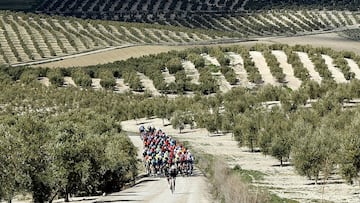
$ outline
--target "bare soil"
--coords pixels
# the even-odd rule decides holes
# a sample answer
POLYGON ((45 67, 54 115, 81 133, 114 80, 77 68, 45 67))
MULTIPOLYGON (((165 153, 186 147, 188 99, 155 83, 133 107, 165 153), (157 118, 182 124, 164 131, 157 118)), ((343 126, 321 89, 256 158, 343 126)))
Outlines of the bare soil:
POLYGON ((360 41, 356 41, 345 38, 340 36, 336 33, 327 33, 323 34, 319 34, 302 36, 292 37, 267 38, 269 39, 264 38, 259 40, 271 43, 279 43, 293 45, 310 45, 316 47, 326 47, 331 48, 337 51, 343 51, 343 50, 356 52, 354 53, 359 54, 360 54, 360 41))
POLYGON ((194 64, 190 61, 183 61, 182 63, 182 67, 183 66, 186 73, 186 75, 192 79, 191 82, 195 84, 199 84, 199 75, 200 75, 197 69, 196 69, 194 64))
POLYGON ((279 63, 281 68, 282 68, 285 75, 285 79, 287 82, 286 86, 287 85, 290 88, 294 90, 298 89, 301 85, 301 81, 297 78, 294 75, 293 67, 287 61, 287 55, 282 51, 272 51, 272 53, 277 59, 279 63))
MULTIPOLYGON (((185 46, 165 46, 156 45, 152 46, 139 46, 113 50, 104 52, 87 55, 74 58, 71 58, 55 62, 46 63, 34 66, 45 67, 65 67, 84 66, 101 64, 108 63, 120 60, 125 60, 131 57, 138 57, 151 54, 155 54, 159 53, 166 52, 173 50, 183 50, 187 48, 194 47, 189 45, 185 46)), ((316 47, 328 47, 338 51, 346 50, 347 51, 352 51, 360 55, 360 41, 356 41, 345 38, 340 36, 336 33, 326 33, 324 34, 320 34, 308 35, 292 37, 276 37, 260 38, 253 41, 242 42, 225 44, 219 44, 207 45, 210 46, 224 46, 241 45, 249 47, 257 43, 271 44, 276 43, 280 43, 292 45, 310 45, 316 47)))
POLYGON ((145 89, 145 90, 149 91, 152 95, 156 96, 160 96, 161 95, 155 87, 152 80, 151 81, 148 77, 141 73, 136 73, 139 75, 141 82, 145 89))
POLYGON ((335 66, 333 62, 333 60, 330 56, 326 55, 322 55, 322 57, 325 61, 326 64, 328 68, 332 74, 333 77, 337 83, 346 83, 347 81, 344 76, 342 72, 336 67, 335 66))
POLYGON ((250 51, 250 56, 258 69, 261 75, 263 80, 264 80, 265 84, 270 84, 275 86, 279 84, 273 76, 270 71, 270 69, 264 57, 261 52, 255 51, 250 51))
POLYGON ((188 48, 188 46, 134 46, 136 47, 131 47, 120 49, 113 50, 99 53, 81 56, 79 57, 66 59, 59 61, 54 62, 35 65, 35 67, 47 67, 51 68, 62 67, 69 67, 86 66, 102 64, 109 63, 121 60, 125 60, 132 57, 140 57, 145 55, 156 54, 173 50, 182 50, 188 48))
POLYGON ((313 80, 319 83, 321 83, 322 79, 318 72, 315 69, 315 67, 308 55, 307 53, 301 52, 297 52, 298 55, 305 68, 309 71, 310 77, 313 80))
POLYGON ((354 60, 350 59, 344 59, 347 61, 350 68, 351 72, 354 72, 355 73, 355 77, 356 79, 360 79, 360 69, 358 65, 354 60))

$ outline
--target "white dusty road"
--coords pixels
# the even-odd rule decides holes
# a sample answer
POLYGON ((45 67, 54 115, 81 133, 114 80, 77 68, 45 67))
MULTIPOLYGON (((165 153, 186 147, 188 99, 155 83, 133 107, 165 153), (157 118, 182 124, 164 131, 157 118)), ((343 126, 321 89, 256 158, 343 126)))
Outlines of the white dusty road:
POLYGON ((99 198, 96 202, 146 202, 161 203, 165 202, 178 203, 203 203, 212 202, 209 197, 206 197, 207 191, 203 190, 206 188, 206 183, 201 176, 194 175, 193 177, 176 177, 176 188, 173 194, 171 192, 168 185, 166 178, 145 178, 139 183, 133 187, 123 191, 99 198))
MULTIPOLYGON (((169 188, 166 178, 162 177, 149 177, 141 179, 135 186, 117 193, 113 193, 106 196, 98 198, 95 202, 144 202, 163 203, 167 202, 176 203, 204 203, 213 202, 213 201, 209 192, 208 184, 205 178, 199 170, 195 170, 193 176, 189 177, 182 177, 180 176, 176 178, 176 188, 174 194, 172 194, 169 188)), ((139 156, 141 156, 142 144, 139 136, 129 136, 132 141, 139 149, 139 156)))

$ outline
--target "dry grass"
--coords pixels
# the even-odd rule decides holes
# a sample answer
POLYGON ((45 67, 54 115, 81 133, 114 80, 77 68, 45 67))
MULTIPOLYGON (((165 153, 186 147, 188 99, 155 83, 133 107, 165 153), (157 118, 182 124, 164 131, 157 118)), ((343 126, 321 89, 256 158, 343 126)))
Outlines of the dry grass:
POLYGON ((221 200, 221 202, 226 202, 233 203, 231 202, 242 203, 251 203, 268 202, 270 201, 270 197, 268 193, 258 188, 249 185, 237 174, 232 172, 227 163, 217 157, 206 154, 195 152, 196 156, 198 160, 197 166, 203 171, 212 183, 213 188, 213 193, 216 197, 216 198, 221 200))
POLYGON ((287 44, 292 46, 297 44, 302 45, 310 45, 314 47, 326 47, 331 48, 337 51, 352 51, 356 53, 356 54, 360 54, 360 42, 358 41, 351 40, 340 36, 336 33, 328 33, 324 34, 319 34, 303 36, 291 37, 284 37, 276 38, 262 39, 265 41, 273 43, 280 43, 287 44))
POLYGON ((134 46, 136 47, 131 47, 102 52, 100 53, 86 55, 72 58, 64 59, 64 60, 36 65, 33 67, 47 67, 51 68, 64 67, 74 67, 87 66, 101 64, 109 63, 121 60, 125 60, 134 57, 140 57, 145 55, 156 54, 173 50, 182 50, 188 48, 188 46, 134 46))

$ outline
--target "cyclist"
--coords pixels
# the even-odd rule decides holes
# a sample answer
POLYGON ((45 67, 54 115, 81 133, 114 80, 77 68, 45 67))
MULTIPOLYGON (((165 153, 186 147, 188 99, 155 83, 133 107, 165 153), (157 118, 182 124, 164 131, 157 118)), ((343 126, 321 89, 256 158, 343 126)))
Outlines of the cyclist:
POLYGON ((172 191, 172 193, 175 189, 175 182, 177 173, 177 169, 176 165, 172 163, 170 168, 169 170, 168 183, 170 184, 170 188, 172 191))
POLYGON ((187 150, 187 162, 188 166, 189 174, 192 175, 193 169, 194 158, 190 151, 191 150, 187 150))

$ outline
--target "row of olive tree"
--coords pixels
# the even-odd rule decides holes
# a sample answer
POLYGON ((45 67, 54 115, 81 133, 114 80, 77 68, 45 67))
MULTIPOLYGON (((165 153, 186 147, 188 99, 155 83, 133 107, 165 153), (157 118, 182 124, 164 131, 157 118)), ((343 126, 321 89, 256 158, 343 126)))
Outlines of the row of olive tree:
POLYGON ((0 116, 1 123, 0 127, 1 135, 0 157, 2 169, 0 175, 1 186, 0 191, 0 198, 10 201, 18 192, 31 191, 34 202, 50 202, 56 197, 64 197, 67 202, 70 194, 81 195, 99 194, 99 192, 110 192, 119 190, 128 182, 134 179, 137 173, 136 164, 136 151, 130 141, 124 134, 120 134, 121 128, 110 116, 98 115, 90 110, 74 110, 69 113, 60 113, 56 116, 28 114, 19 116, 5 115, 0 116))
MULTIPOLYGON (((304 83, 298 91, 291 91, 285 88, 268 86, 251 90, 243 88, 237 88, 224 95, 218 94, 212 97, 201 97, 197 94, 194 98, 180 97, 176 99, 168 99, 164 97, 150 99, 143 95, 136 95, 128 94, 120 95, 104 91, 82 91, 76 88, 64 89, 46 88, 34 83, 25 86, 19 85, 11 80, 18 80, 17 75, 20 70, 3 68, 1 75, 7 85, 1 86, 1 92, 0 103, 6 105, 0 106, 2 110, 0 115, 23 115, 27 112, 46 112, 54 117, 46 116, 46 123, 51 127, 53 122, 58 124, 63 122, 57 118, 62 115, 68 119, 74 116, 64 112, 72 112, 78 116, 79 122, 83 121, 93 127, 89 130, 90 134, 103 134, 108 129, 119 128, 101 120, 99 125, 88 122, 94 120, 91 112, 117 120, 156 116, 165 119, 175 119, 173 124, 179 124, 179 128, 187 124, 206 128, 211 132, 232 132, 241 145, 247 146, 252 150, 260 149, 264 153, 277 157, 281 162, 286 161, 290 155, 297 169, 301 173, 316 179, 322 169, 317 171, 309 166, 326 163, 330 160, 344 168, 339 172, 350 181, 355 177, 357 169, 355 164, 356 154, 347 158, 347 162, 343 164, 334 158, 325 162, 308 163, 315 155, 303 156, 300 153, 308 150, 296 150, 303 145, 327 151, 327 145, 318 147, 318 145, 310 146, 312 139, 320 137, 318 140, 321 146, 322 140, 321 135, 327 134, 318 130, 324 125, 335 129, 329 132, 353 132, 354 130, 349 123, 348 115, 351 119, 352 111, 346 110, 341 111, 341 104, 348 99, 360 97, 358 80, 352 80, 349 84, 323 83, 321 86, 315 82, 304 83), (281 102, 281 108, 275 108, 270 111, 264 109, 264 102, 276 100, 281 102), (308 99, 318 99, 317 103, 312 104, 313 109, 303 109, 308 99), (327 124, 327 120, 333 120, 335 116, 340 116, 339 123, 333 123, 327 124), (73 110, 75 109, 91 109, 83 113, 73 110), (308 136, 303 137, 305 131, 308 136), (313 129, 308 126, 314 125, 313 129), (303 130, 300 126, 305 126, 303 130), (350 174, 348 178, 345 174, 350 174)), ((319 159, 326 156, 328 152, 324 152, 319 159)), ((344 148, 335 146, 336 149, 347 150, 344 148)), ((55 127, 55 132, 63 132, 55 127)), ((39 74, 43 74, 43 70, 39 69, 39 74)), ((345 145, 349 140, 343 139, 345 145)), ((63 76, 69 74, 62 71, 63 76)))

